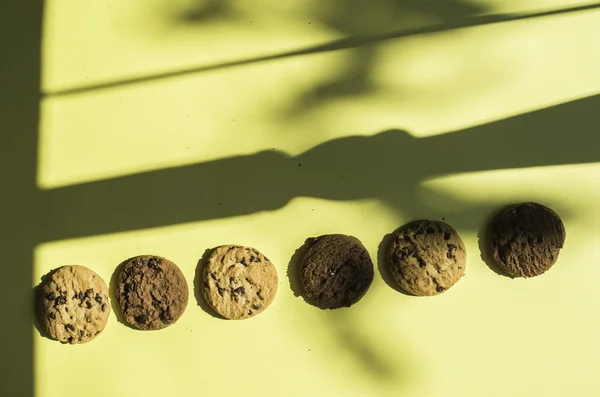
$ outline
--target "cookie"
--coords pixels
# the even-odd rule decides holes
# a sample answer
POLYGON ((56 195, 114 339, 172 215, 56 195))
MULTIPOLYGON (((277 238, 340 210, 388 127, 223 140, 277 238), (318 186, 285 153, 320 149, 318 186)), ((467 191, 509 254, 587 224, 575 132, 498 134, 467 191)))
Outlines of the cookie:
POLYGON ((507 274, 514 277, 533 277, 541 274, 550 269, 558 259, 558 255, 564 244, 566 236, 565 228, 559 216, 552 210, 542 205, 535 203, 524 203, 509 206, 497 214, 490 224, 489 235, 492 257, 497 266, 507 274))
POLYGON ((62 267, 49 274, 47 278, 38 288, 37 305, 40 324, 43 328, 47 335, 63 343, 80 344, 93 340, 106 326, 111 308, 107 285, 101 277, 89 268, 77 265, 62 267))
POLYGON ((227 245, 216 248, 210 255, 202 275, 202 290, 204 298, 213 309, 224 318, 234 320, 250 318, 266 310, 273 301, 277 292, 278 282, 278 276, 275 266, 261 253, 254 248, 235 245, 227 245))
POLYGON ((412 295, 421 296, 430 296, 442 293, 450 288, 465 274, 466 266, 466 250, 463 242, 458 233, 449 225, 443 222, 424 220, 417 220, 404 225, 394 233, 390 251, 390 272, 393 278, 401 288, 412 295))
POLYGON ((320 236, 314 239, 312 244, 303 257, 301 268, 301 279, 308 298, 315 302, 317 306, 323 309, 334 309, 351 306, 356 303, 365 295, 373 280, 374 275, 373 264, 367 250, 357 238, 345 235, 336 234, 320 236))
POLYGON ((145 255, 127 259, 118 275, 117 300, 126 322, 135 328, 142 330, 157 330, 162 329, 176 322, 184 312, 187 306, 189 293, 187 283, 183 274, 175 264, 167 259, 157 256, 145 255))

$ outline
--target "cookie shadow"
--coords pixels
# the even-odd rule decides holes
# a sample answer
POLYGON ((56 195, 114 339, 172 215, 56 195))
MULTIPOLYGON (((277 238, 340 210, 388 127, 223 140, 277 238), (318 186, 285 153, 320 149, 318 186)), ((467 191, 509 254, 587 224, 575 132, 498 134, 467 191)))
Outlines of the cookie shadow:
POLYGON ((378 246, 377 259, 377 267, 381 277, 388 286, 394 290, 404 295, 413 297, 415 296, 402 289, 393 277, 389 266, 390 258, 389 252, 395 235, 401 227, 390 233, 386 234, 378 246))
POLYGON ((210 248, 205 250, 202 256, 197 263, 193 284, 194 297, 195 297, 197 304, 204 312, 217 319, 226 320, 226 319, 215 311, 208 303, 204 297, 202 293, 202 285, 203 273, 208 263, 209 258, 216 248, 210 248))
POLYGON ((32 288, 33 298, 32 322, 41 337, 54 341, 58 341, 48 334, 42 324, 41 320, 44 314, 42 310, 41 299, 43 299, 42 292, 42 287, 59 268, 52 270, 45 275, 42 276, 40 283, 36 286, 32 288))
POLYGON ((295 297, 300 297, 308 304, 323 310, 326 310, 319 306, 316 301, 313 300, 307 295, 302 282, 302 261, 304 256, 308 250, 314 243, 314 238, 307 238, 302 245, 297 249, 295 251, 288 264, 287 273, 291 291, 292 291, 295 297))
POLYGON ((117 291, 119 282, 118 278, 123 268, 132 258, 128 258, 117 266, 111 276, 109 284, 109 294, 111 305, 112 310, 115 315, 118 322, 133 330, 139 331, 139 329, 133 326, 127 322, 123 313, 118 303, 117 291))
POLYGON ((484 220, 478 231, 477 237, 478 239, 478 245, 481 260, 486 264, 488 268, 498 275, 513 279, 516 278, 504 272, 496 263, 493 258, 491 243, 491 228, 492 220, 501 212, 508 208, 512 207, 514 205, 507 205, 490 213, 484 220))

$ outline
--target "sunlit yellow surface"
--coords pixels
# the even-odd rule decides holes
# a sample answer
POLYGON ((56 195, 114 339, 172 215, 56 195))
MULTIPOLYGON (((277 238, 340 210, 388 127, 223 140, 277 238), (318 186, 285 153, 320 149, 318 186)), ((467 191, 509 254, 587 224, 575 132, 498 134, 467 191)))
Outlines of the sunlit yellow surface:
MULTIPOLYGON (((397 178, 374 167, 363 182, 371 187, 393 185, 420 207, 405 206, 374 188, 347 198, 300 189, 290 194, 289 203, 251 213, 200 220, 194 217, 174 224, 45 242, 36 247, 33 286, 51 269, 66 264, 86 264, 109 281, 117 264, 136 254, 158 254, 177 262, 192 287, 198 260, 207 248, 233 243, 257 247, 275 263, 281 280, 276 301, 267 311, 253 319, 235 322, 215 319, 199 308, 191 287, 188 310, 175 325, 157 332, 137 332, 118 323, 113 312, 105 332, 91 343, 70 347, 41 337, 35 330, 35 397, 166 396, 413 396, 417 397, 484 396, 600 396, 599 364, 600 252, 600 164, 562 164, 521 169, 476 169, 468 173, 452 164, 415 182, 405 182, 420 163, 402 164, 405 148, 399 144, 397 178), (467 276, 440 297, 420 298, 401 295, 385 284, 378 271, 369 293, 351 309, 322 312, 292 293, 286 271, 291 257, 307 237, 328 233, 348 233, 361 239, 375 261, 382 237, 409 219, 441 215, 458 227, 468 249, 467 276), (513 280, 496 275, 480 259, 477 231, 495 207, 517 201, 537 201, 553 207, 563 217, 567 231, 567 244, 553 270, 535 279, 513 280)), ((48 192, 89 182, 275 150, 294 157, 332 139, 354 136, 373 137, 390 128, 405 131, 411 139, 424 140, 526 114, 600 94, 600 11, 587 11, 386 40, 362 54, 360 48, 311 54, 68 95, 51 95, 65 89, 290 51, 349 36, 399 30, 391 17, 381 24, 363 22, 358 1, 309 2, 233 1, 234 15, 210 21, 182 22, 176 16, 198 5, 192 1, 89 1, 52 1, 46 6, 43 77, 38 172, 38 189, 48 192), (372 57, 365 91, 302 102, 315 87, 338 80, 356 60, 355 55, 372 57), (355 15, 332 27, 336 14, 355 15)), ((597 127, 580 118, 570 121, 577 130, 590 130, 589 145, 580 146, 585 153, 598 146, 597 127)), ((397 14, 414 26, 437 22, 436 18, 401 8, 397 14)), ((486 13, 524 11, 522 2, 489 1, 486 13)), ((526 11, 572 6, 573 2, 538 1, 526 11)), ((384 18, 386 2, 376 1, 364 12, 371 18, 384 18)), ((194 180, 189 183, 209 191, 220 188, 194 180)), ((472 146, 473 154, 503 148, 472 146)), ((539 150, 544 151, 544 130, 538 130, 539 150)), ((433 152, 422 164, 438 161, 442 156, 433 152)), ((261 175, 241 174, 240 178, 260 180, 261 175)), ((244 202, 244 190, 229 203, 244 202)), ((283 180, 279 189, 294 189, 283 180)), ((465 148, 448 146, 448 153, 465 148)), ((215 206, 200 200, 197 206, 215 206)))

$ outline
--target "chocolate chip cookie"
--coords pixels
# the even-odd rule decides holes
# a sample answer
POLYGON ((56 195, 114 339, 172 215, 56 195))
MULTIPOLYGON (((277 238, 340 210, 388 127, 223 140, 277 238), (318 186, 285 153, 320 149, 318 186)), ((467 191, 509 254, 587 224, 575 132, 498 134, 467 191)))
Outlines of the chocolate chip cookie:
POLYGON ((552 210, 542 205, 535 203, 523 203, 509 206, 497 214, 490 224, 489 235, 493 260, 501 270, 512 277, 532 277, 542 274, 551 268, 557 260, 560 251, 563 247, 566 236, 565 228, 559 216, 552 210))
POLYGON ((215 311, 226 319, 244 319, 252 317, 264 311, 273 301, 277 291, 278 283, 278 276, 275 266, 261 253, 253 248, 235 245, 227 245, 216 248, 209 257, 203 272, 202 291, 204 298, 215 311))
POLYGON ((463 242, 458 233, 449 225, 443 222, 426 220, 417 220, 404 225, 394 233, 390 251, 390 271, 394 279, 402 289, 411 294, 419 296, 430 296, 442 293, 450 288, 465 274, 466 264, 466 250, 463 242))
POLYGON ((39 287, 37 291, 37 307, 40 323, 46 333, 51 337, 63 343, 80 344, 93 340, 106 326, 111 309, 107 285, 101 277, 89 268, 77 265, 71 265, 62 267, 49 274, 47 278, 39 287))
POLYGON ((365 295, 373 280, 374 275, 373 264, 367 250, 357 238, 345 235, 335 234, 321 236, 314 239, 312 245, 307 251, 302 260, 301 271, 302 282, 308 298, 314 301, 319 308, 326 309, 334 309, 351 306, 356 303, 365 295))
POLYGON ((118 303, 126 322, 135 328, 142 330, 156 330, 164 328, 176 322, 184 312, 187 306, 189 293, 187 283, 183 274, 175 264, 167 259, 157 256, 145 255, 128 259, 124 264, 118 276, 118 284, 116 292, 118 303))

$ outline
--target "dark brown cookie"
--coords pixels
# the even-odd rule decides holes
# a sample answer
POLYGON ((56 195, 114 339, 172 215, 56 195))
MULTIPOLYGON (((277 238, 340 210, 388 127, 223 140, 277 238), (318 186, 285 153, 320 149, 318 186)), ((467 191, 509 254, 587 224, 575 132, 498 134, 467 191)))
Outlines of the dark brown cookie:
POLYGON ((565 242, 566 234, 564 226, 559 216, 552 210, 542 205, 535 203, 523 203, 509 206, 496 215, 490 224, 489 234, 492 256, 499 268, 509 275, 515 277, 533 277, 544 273, 557 261, 559 253, 565 242))
POLYGON ((138 329, 145 330, 156 330, 164 328, 176 322, 183 313, 188 303, 188 287, 184 276, 178 267, 170 261, 164 258, 156 256, 137 256, 126 261, 123 266, 118 276, 117 299, 121 310, 127 323, 138 329))
POLYGON ((110 312, 110 304, 107 287, 103 279, 89 268, 77 265, 62 267, 51 273, 38 289, 37 307, 40 323, 49 336, 64 343, 81 344, 93 340, 106 326, 110 312))
POLYGON ((357 238, 351 236, 337 235, 326 235, 315 238, 312 245, 304 255, 301 269, 302 281, 308 297, 316 303, 321 309, 335 309, 343 307, 349 307, 359 301, 367 291, 373 280, 374 274, 373 265, 369 253, 357 238))
POLYGON ((465 274, 466 264, 466 250, 463 242, 458 233, 450 226, 443 222, 424 220, 418 220, 404 225, 395 232, 394 239, 390 248, 390 271, 394 279, 402 289, 411 294, 419 296, 430 296, 442 293, 454 285, 465 274))

